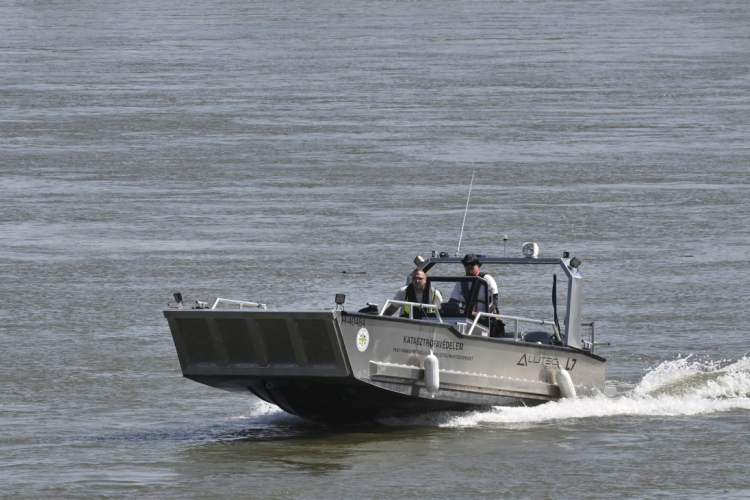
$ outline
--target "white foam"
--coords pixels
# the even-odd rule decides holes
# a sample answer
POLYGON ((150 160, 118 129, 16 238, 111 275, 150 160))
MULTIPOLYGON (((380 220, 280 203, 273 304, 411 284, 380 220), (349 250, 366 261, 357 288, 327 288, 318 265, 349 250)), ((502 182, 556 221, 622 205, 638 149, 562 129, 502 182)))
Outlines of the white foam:
MULTIPOLYGON (((547 403, 534 407, 495 407, 489 410, 472 412, 436 412, 408 417, 380 419, 380 423, 389 426, 463 427, 496 426, 528 427, 553 421, 630 416, 659 417, 700 415, 735 410, 750 410, 750 358, 745 357, 734 361, 701 361, 688 357, 663 362, 649 370, 639 382, 634 385, 620 382, 612 395, 599 394, 547 403)), ((257 399, 250 407, 243 407, 241 412, 229 419, 251 421, 254 425, 271 426, 282 424, 300 424, 302 420, 285 412, 276 406, 257 399)))
MULTIPOLYGON (((548 403, 535 407, 514 408, 496 407, 488 411, 446 415, 441 427, 472 427, 490 425, 528 426, 551 421, 632 416, 656 417, 701 415, 740 409, 750 411, 750 359, 746 358, 731 362, 699 362, 688 357, 664 362, 648 372, 636 386, 624 393, 612 396, 600 394, 593 396, 548 403)), ((427 423, 435 421, 434 415, 427 423)))
POLYGON ((250 420, 253 424, 270 425, 284 423, 299 423, 301 419, 284 411, 275 405, 266 402, 261 400, 257 400, 248 408, 244 408, 240 414, 231 416, 230 420, 250 420))

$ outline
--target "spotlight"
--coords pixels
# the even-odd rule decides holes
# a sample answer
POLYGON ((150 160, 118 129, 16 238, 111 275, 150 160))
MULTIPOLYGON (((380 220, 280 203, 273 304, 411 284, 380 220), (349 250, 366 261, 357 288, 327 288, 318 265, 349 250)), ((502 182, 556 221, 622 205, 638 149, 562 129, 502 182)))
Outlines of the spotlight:
POLYGON ((539 248, 537 244, 532 242, 528 242, 523 244, 522 249, 522 253, 524 257, 529 258, 537 258, 539 252, 539 248))

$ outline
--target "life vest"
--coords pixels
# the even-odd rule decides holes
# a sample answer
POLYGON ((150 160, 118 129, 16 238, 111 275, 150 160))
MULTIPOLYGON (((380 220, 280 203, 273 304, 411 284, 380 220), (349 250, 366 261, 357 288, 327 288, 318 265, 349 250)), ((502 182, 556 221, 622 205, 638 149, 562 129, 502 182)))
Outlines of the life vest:
MULTIPOLYGON (((435 297, 435 292, 433 289, 431 294, 426 286, 422 293, 422 297, 417 298, 413 285, 410 283, 407 287, 406 292, 405 301, 410 302, 428 304, 432 304, 435 297)), ((428 313, 425 313, 422 307, 417 307, 413 314, 413 319, 421 319, 428 313)), ((404 313, 401 317, 409 317, 411 306, 404 304, 403 309, 404 313)))

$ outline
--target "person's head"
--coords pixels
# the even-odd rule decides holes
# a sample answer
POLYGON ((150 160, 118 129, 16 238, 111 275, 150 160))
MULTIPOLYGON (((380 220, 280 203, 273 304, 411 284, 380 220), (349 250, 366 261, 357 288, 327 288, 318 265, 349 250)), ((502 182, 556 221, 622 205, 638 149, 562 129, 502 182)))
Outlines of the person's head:
POLYGON ((461 262, 464 267, 465 273, 468 276, 474 276, 479 272, 479 268, 482 264, 480 259, 474 254, 466 254, 461 262))
POLYGON ((423 292, 426 284, 426 276, 423 270, 419 269, 415 269, 412 274, 411 282, 415 291, 415 292, 419 293, 423 292))

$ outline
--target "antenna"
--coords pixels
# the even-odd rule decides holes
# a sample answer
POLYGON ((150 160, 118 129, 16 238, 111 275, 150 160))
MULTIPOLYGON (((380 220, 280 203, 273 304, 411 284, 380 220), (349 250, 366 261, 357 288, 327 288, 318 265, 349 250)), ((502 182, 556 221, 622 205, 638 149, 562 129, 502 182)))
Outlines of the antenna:
POLYGON ((456 256, 460 256, 460 246, 466 218, 468 211, 470 196, 473 185, 473 181, 475 172, 472 172, 472 176, 471 180, 470 187, 467 199, 466 207, 464 216, 460 235, 457 249, 456 256))

